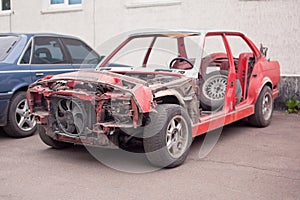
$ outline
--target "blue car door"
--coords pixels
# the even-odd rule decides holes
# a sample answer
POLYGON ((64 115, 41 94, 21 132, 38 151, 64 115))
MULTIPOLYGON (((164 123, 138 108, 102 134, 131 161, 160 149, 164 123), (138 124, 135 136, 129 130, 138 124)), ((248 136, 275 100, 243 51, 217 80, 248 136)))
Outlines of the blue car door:
POLYGON ((59 38, 51 36, 35 36, 33 39, 32 45, 27 49, 31 54, 30 64, 31 68, 31 76, 33 82, 45 76, 74 71, 74 67, 72 66, 71 61, 59 38))

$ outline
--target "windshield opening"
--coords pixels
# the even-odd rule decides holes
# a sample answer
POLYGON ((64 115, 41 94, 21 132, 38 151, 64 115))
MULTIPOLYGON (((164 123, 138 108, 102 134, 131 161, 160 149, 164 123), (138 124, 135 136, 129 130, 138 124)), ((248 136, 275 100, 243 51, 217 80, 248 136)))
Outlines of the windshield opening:
POLYGON ((16 44, 18 42, 19 38, 20 37, 14 36, 0 36, 0 61, 3 61, 7 56, 16 44))
POLYGON ((145 69, 147 70, 154 71, 158 69, 163 69, 168 70, 173 69, 188 70, 192 69, 195 62, 195 60, 198 56, 200 51, 200 34, 175 33, 177 34, 171 33, 173 34, 164 34, 142 35, 136 35, 129 38, 126 42, 121 44, 117 50, 112 53, 99 67, 110 67, 113 71, 113 67, 129 67, 135 70, 141 70, 145 69))

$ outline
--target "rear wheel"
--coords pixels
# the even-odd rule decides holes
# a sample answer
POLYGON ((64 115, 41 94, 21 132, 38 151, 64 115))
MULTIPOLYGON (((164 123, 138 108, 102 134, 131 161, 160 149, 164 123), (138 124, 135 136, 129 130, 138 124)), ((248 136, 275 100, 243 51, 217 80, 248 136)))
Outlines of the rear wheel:
POLYGON ((185 110, 181 106, 177 105, 166 104, 157 106, 157 113, 150 113, 151 123, 145 127, 144 136, 144 149, 146 153, 147 158, 152 165, 159 167, 164 167, 171 168, 176 167, 180 165, 186 160, 188 153, 189 148, 192 142, 191 120, 185 110))
POLYGON ((53 139, 46 134, 46 130, 40 125, 38 125, 38 132, 40 137, 43 142, 49 146, 50 146, 56 149, 61 149, 69 147, 73 145, 74 144, 58 141, 53 139))
POLYGON ((36 130, 36 123, 34 119, 33 115, 30 114, 30 112, 26 97, 26 93, 25 91, 21 91, 21 92, 16 93, 12 98, 9 109, 8 123, 7 126, 3 127, 4 130, 7 135, 13 137, 24 137, 31 136, 36 130))
POLYGON ((268 126, 271 122, 272 114, 273 114, 274 102, 272 92, 269 86, 264 86, 257 100, 255 107, 255 113, 251 116, 248 119, 249 123, 254 126, 260 127, 264 127, 268 126))

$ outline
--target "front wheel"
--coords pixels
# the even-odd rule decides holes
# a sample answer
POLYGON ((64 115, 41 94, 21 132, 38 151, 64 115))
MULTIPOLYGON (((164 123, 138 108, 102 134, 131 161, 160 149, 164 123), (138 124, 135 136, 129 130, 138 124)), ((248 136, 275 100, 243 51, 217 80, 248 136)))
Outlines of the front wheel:
POLYGON ((189 148, 192 142, 191 121, 186 111, 182 107, 178 105, 167 104, 165 105, 158 105, 156 109, 157 113, 150 113, 151 123, 145 127, 144 134, 144 148, 147 158, 152 165, 159 167, 164 167, 171 168, 176 167, 180 165, 186 160, 188 153, 189 148))
POLYGON ((272 92, 269 86, 264 86, 257 100, 255 107, 255 113, 251 116, 248 119, 249 123, 254 126, 260 127, 264 127, 268 126, 271 122, 272 114, 273 114, 274 102, 272 92))
POLYGON ((8 123, 7 126, 3 127, 4 130, 7 135, 13 137, 19 137, 17 138, 31 136, 36 130, 36 123, 33 116, 30 112, 26 97, 26 93, 25 91, 21 91, 21 92, 16 93, 12 98, 9 109, 8 123))

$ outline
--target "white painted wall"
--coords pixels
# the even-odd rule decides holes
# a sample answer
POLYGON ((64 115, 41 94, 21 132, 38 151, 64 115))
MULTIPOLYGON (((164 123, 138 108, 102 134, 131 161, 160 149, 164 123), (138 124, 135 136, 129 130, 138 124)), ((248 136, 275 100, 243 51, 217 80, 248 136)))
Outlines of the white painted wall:
POLYGON ((74 11, 64 12, 48 12, 48 0, 36 0, 24 1, 12 0, 12 6, 13 14, 9 15, 2 15, 0 12, 0 32, 47 32, 51 32, 67 34, 77 36, 85 40, 92 46, 96 47, 113 36, 123 32, 138 29, 148 28, 179 29, 185 28, 192 29, 216 29, 239 30, 245 33, 258 45, 262 42, 270 48, 269 57, 280 61, 282 67, 281 73, 285 75, 300 75, 300 67, 298 67, 300 60, 299 54, 300 50, 300 41, 298 38, 300 34, 300 0, 272 0, 260 1, 224 0, 113 0, 109 1, 105 0, 83 0, 83 7, 74 11), (142 7, 148 3, 163 3, 161 6, 153 7, 142 7), (139 8, 128 8, 133 5, 143 6, 139 8), (136 3, 146 2, 146 4, 136 4, 136 3), (164 3, 171 4, 168 7, 164 3))

